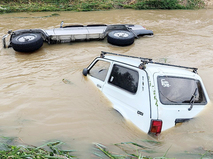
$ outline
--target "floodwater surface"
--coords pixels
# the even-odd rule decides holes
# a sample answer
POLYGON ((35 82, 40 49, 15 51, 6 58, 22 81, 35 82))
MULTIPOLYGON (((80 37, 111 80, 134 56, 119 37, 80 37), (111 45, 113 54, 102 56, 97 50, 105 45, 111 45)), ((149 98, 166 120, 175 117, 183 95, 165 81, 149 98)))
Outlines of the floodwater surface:
POLYGON ((76 150, 75 154, 80 158, 96 158, 93 154, 93 143, 100 143, 106 146, 111 151, 120 154, 126 154, 113 144, 124 142, 135 142, 148 147, 156 153, 149 153, 145 150, 143 155, 155 157, 163 156, 168 150, 167 157, 186 158, 199 158, 201 154, 213 149, 213 143, 212 139, 213 135, 213 105, 210 103, 197 117, 190 121, 172 128, 163 132, 156 139, 142 132, 129 122, 124 119, 112 108, 111 104, 93 84, 87 78, 82 76, 82 71, 95 57, 99 56, 101 51, 106 51, 124 54, 151 58, 156 61, 193 67, 197 67, 211 100, 213 99, 213 18, 213 9, 207 9, 205 10, 177 10, 173 11, 163 10, 147 10, 143 11, 129 10, 120 10, 89 12, 57 12, 58 16, 49 16, 56 12, 26 13, 18 13, 4 14, 0 15, 0 38, 10 29, 14 30, 35 28, 50 29, 59 26, 62 19, 67 24, 137 24, 141 25, 153 31, 155 35, 152 37, 143 37, 136 39, 133 45, 125 47, 119 47, 108 44, 106 40, 101 41, 81 42, 74 42, 70 44, 60 44, 52 45, 44 44, 42 48, 35 52, 30 54, 16 52, 11 48, 5 50, 2 46, 2 40, 0 43, 0 112, 0 135, 9 137, 12 136, 18 137, 26 143, 33 145, 40 145, 49 141, 60 140, 64 142, 72 149, 76 150), (159 141, 161 144, 152 144, 144 142, 148 140, 159 141))

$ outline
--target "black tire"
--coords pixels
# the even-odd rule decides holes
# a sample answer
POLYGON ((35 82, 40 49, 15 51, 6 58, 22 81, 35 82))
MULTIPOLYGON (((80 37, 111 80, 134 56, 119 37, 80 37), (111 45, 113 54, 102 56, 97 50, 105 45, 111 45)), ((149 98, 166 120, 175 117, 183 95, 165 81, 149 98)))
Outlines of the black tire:
POLYGON ((133 33, 128 31, 122 30, 114 30, 116 31, 112 31, 108 33, 107 39, 108 43, 119 46, 127 46, 133 44, 134 42, 135 37, 133 33))
POLYGON ((39 49, 43 44, 43 40, 40 34, 36 33, 26 33, 19 35, 12 38, 11 43, 14 50, 20 52, 33 52, 39 49))

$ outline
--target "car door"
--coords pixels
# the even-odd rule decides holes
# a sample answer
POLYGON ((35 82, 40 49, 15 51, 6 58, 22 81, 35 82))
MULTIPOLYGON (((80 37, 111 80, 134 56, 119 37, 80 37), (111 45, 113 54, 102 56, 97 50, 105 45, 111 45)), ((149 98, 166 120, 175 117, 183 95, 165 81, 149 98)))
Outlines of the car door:
POLYGON ((149 132, 150 122, 150 103, 148 83, 148 79, 145 71, 141 70, 136 67, 119 63, 114 62, 110 71, 108 74, 106 81, 107 82, 104 86, 102 91, 106 96, 112 103, 114 109, 115 109, 126 119, 130 121, 140 129, 145 132, 149 132))
POLYGON ((89 74, 88 74, 90 78, 97 87, 101 90, 102 90, 107 78, 109 70, 110 70, 111 62, 107 60, 103 59, 97 59, 94 63, 90 69, 89 67, 89 74))

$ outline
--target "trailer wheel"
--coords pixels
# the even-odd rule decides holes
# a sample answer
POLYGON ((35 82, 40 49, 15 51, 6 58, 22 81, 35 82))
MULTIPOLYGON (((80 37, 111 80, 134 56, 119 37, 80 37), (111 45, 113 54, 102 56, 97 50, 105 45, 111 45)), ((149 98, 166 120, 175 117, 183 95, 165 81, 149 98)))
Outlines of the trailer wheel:
POLYGON ((12 38, 11 43, 14 50, 20 52, 32 52, 38 50, 43 44, 43 40, 40 34, 36 33, 26 33, 19 35, 12 38))
POLYGON ((127 46, 133 44, 134 42, 135 37, 133 33, 128 31, 122 30, 114 30, 116 31, 112 31, 108 33, 107 39, 108 43, 119 46, 127 46))

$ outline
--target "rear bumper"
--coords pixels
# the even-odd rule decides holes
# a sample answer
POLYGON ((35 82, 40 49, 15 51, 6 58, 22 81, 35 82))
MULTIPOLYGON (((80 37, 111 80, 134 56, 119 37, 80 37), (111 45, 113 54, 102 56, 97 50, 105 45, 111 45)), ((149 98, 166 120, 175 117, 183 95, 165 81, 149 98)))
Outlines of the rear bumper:
POLYGON ((147 36, 145 35, 149 36, 153 36, 154 35, 153 31, 144 29, 142 30, 134 30, 135 34, 139 36, 147 36))
POLYGON ((9 43, 8 45, 9 42, 6 42, 6 38, 11 34, 7 34, 2 37, 3 44, 3 48, 8 48, 9 47, 9 43))
POLYGON ((188 121, 194 118, 180 118, 175 120, 175 125, 179 123, 187 122, 188 121))

